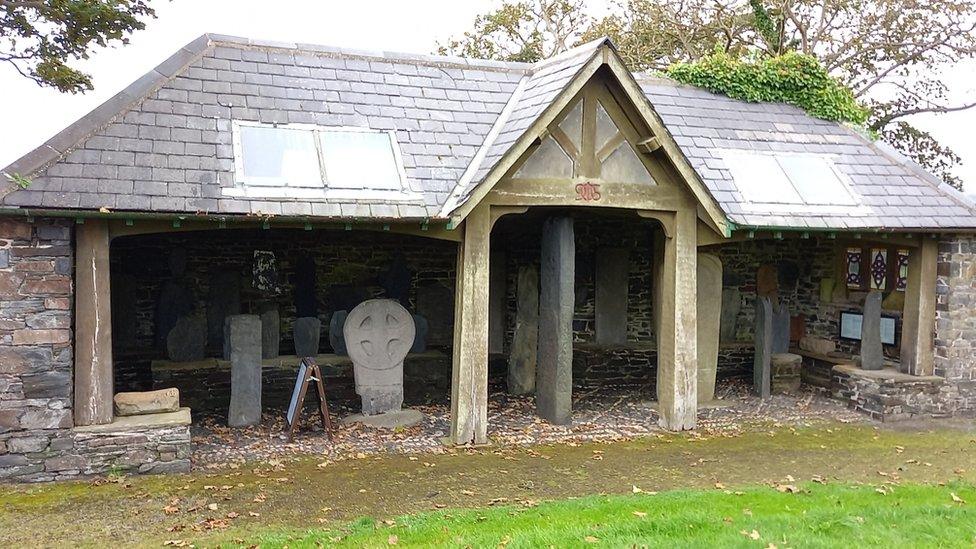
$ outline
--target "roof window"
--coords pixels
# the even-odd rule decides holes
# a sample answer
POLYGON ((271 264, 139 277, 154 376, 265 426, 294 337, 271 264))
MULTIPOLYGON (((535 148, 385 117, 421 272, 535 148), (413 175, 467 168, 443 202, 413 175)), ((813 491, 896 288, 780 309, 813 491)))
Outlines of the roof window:
POLYGON ((771 203, 817 205, 837 205, 850 206, 857 205, 854 196, 829 158, 819 155, 782 153, 778 154, 767 154, 750 151, 734 150, 723 150, 722 156, 726 166, 730 171, 736 187, 746 201, 758 203, 771 203))

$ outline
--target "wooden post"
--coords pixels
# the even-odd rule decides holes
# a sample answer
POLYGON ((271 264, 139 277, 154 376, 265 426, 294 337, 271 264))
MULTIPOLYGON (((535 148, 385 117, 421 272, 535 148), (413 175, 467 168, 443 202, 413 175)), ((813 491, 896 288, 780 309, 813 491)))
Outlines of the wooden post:
POLYGON ((916 375, 932 375, 934 371, 934 351, 933 332, 935 328, 935 317, 936 285, 938 254, 938 244, 936 239, 921 237, 920 246, 910 251, 904 304, 901 342, 900 371, 916 375))
POLYGON ((488 343, 489 277, 489 263, 491 219, 489 206, 483 206, 472 211, 464 221, 464 237, 459 247, 456 289, 451 411, 451 429, 449 441, 454 444, 487 444, 488 343))
POLYGON ((75 316, 74 423, 79 426, 111 423, 113 419, 113 365, 112 352, 109 249, 110 240, 107 220, 88 219, 84 224, 76 225, 75 316))
POLYGON ((695 208, 691 207, 674 212, 671 235, 659 234, 655 248, 655 275, 658 351, 657 391, 661 427, 675 431, 695 429, 697 420, 697 223, 695 208))

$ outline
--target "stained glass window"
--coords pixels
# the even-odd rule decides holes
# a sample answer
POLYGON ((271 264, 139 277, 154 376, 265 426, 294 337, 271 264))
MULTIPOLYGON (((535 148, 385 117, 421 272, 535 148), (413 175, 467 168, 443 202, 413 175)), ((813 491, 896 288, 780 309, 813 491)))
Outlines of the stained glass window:
POLYGON ((905 249, 900 249, 897 251, 898 261, 898 274, 896 290, 901 291, 905 291, 907 287, 908 266, 909 260, 909 250, 905 249))
POLYGON ((884 290, 886 286, 887 272, 887 250, 875 248, 871 250, 870 274, 871 278, 870 289, 884 290))
POLYGON ((862 283, 861 276, 861 248, 848 248, 846 256, 847 270, 847 288, 857 289, 861 288, 862 283))

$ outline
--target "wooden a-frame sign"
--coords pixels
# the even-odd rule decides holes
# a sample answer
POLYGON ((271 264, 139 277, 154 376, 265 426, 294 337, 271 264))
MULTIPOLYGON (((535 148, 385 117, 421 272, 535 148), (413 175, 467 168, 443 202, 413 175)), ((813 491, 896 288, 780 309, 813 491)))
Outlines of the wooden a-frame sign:
POLYGON ((325 394, 323 375, 312 357, 303 357, 299 365, 298 373, 288 409, 286 413, 286 422, 288 426, 288 440, 291 441, 300 419, 305 397, 310 383, 315 383, 319 399, 319 410, 327 438, 332 441, 332 426, 325 394))

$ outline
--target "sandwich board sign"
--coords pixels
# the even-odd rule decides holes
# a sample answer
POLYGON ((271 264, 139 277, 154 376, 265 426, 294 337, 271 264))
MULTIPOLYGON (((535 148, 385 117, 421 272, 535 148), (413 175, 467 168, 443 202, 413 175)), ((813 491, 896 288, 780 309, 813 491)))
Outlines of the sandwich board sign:
POLYGON ((332 426, 325 394, 323 377, 319 368, 312 357, 305 357, 300 361, 295 383, 286 414, 286 421, 288 429, 288 440, 292 440, 295 431, 299 422, 305 398, 310 382, 315 384, 319 400, 319 410, 327 437, 332 440, 332 426))

